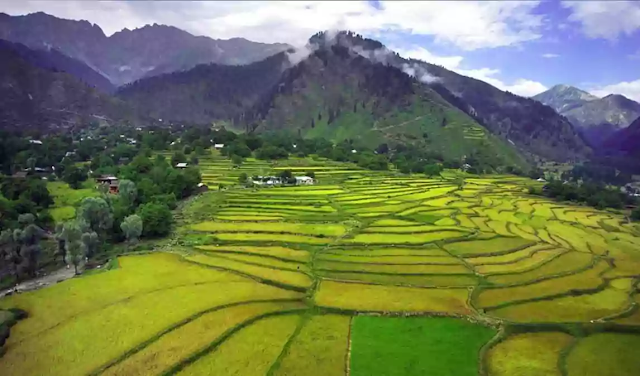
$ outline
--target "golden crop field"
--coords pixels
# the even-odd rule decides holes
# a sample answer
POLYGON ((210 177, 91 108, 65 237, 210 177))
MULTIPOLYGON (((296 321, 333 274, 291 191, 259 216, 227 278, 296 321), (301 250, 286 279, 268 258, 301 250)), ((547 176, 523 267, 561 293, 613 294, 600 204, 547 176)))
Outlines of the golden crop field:
POLYGON ((226 159, 215 154, 200 161, 204 182, 212 187, 223 184, 229 189, 204 193, 180 206, 171 238, 159 241, 147 254, 119 256, 118 268, 72 279, 36 291, 0 298, 0 329, 13 320, 12 307, 24 310, 30 315, 10 327, 10 336, 0 351, 0 375, 40 376, 121 375, 361 375, 372 371, 375 362, 395 358, 393 366, 409 375, 425 374, 447 375, 444 350, 455 353, 460 367, 486 376, 588 375, 637 376, 640 360, 635 354, 640 340, 640 225, 629 222, 621 213, 556 202, 526 193, 530 179, 511 176, 474 176, 448 170, 437 179, 399 174, 394 171, 366 171, 348 163, 296 158, 276 164, 249 159, 237 169, 226 159), (240 174, 276 173, 289 167, 295 175, 314 170, 319 183, 308 187, 246 188, 235 185, 240 174))

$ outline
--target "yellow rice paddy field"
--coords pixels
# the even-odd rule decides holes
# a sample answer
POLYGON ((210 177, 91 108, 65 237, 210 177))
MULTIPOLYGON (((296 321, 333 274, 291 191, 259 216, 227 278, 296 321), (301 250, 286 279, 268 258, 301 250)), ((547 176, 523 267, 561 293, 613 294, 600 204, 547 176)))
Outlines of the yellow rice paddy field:
MULTIPOLYGON (((471 357, 459 360, 477 366, 477 374, 493 376, 578 375, 640 376, 640 358, 634 355, 640 345, 640 225, 629 223, 622 214, 552 201, 527 194, 527 187, 535 182, 515 176, 475 176, 446 171, 438 179, 362 170, 350 164, 308 159, 294 159, 274 164, 250 159, 237 168, 219 156, 200 161, 204 181, 212 190, 188 201, 177 214, 178 224, 169 240, 145 254, 120 256, 117 269, 72 279, 46 288, 0 299, 0 318, 11 308, 23 309, 30 315, 12 326, 0 360, 0 375, 307 375, 338 376, 361 373, 363 348, 377 351, 402 354, 436 350, 424 339, 410 339, 411 330, 403 325, 422 325, 414 317, 444 317, 491 329, 493 338, 474 350, 471 357), (296 187, 247 188, 236 185, 239 174, 275 173, 288 168, 296 174, 314 170, 317 185, 296 187), (371 342, 375 335, 352 337, 353 322, 370 315, 404 317, 393 342, 371 342)), ((386 333, 376 320, 364 320, 358 330, 386 333)), ((397 360, 405 375, 422 374, 397 360)), ((427 322, 438 334, 438 319, 427 322)), ((433 357, 431 367, 436 371, 440 357, 433 357)))

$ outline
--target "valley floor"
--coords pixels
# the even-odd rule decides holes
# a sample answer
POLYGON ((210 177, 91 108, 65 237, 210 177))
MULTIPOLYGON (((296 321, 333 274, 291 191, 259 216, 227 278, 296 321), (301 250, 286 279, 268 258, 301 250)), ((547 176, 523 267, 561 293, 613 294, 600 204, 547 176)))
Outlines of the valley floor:
POLYGON ((0 363, 0 374, 39 375, 373 375, 552 375, 637 376, 640 364, 634 350, 640 346, 640 226, 626 222, 620 214, 554 202, 527 194, 528 179, 511 176, 480 177, 449 172, 437 179, 363 170, 349 164, 297 159, 273 165, 251 160, 234 170, 226 159, 201 160, 204 181, 211 187, 234 184, 238 175, 292 169, 295 175, 314 170, 319 185, 255 189, 236 188, 205 193, 190 201, 178 214, 179 227, 158 251, 120 257, 118 269, 60 283, 42 290, 2 298, 0 308, 19 307, 31 315, 13 326, 0 363))

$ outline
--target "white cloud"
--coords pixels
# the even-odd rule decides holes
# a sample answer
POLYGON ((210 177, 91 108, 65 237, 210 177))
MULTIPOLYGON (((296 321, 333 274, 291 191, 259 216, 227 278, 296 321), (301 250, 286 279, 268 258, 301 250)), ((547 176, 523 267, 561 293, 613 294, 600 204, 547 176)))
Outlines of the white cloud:
POLYGON ((487 68, 471 69, 463 68, 462 65, 464 58, 461 56, 438 56, 421 47, 414 47, 409 49, 397 48, 391 48, 395 51, 399 53, 402 57, 422 60, 426 62, 442 66, 457 73, 486 82, 502 90, 511 92, 521 96, 529 97, 540 93, 548 89, 545 85, 539 82, 521 78, 517 79, 510 84, 508 84, 496 76, 500 74, 500 69, 487 68))
POLYGON ((431 64, 440 65, 448 69, 454 69, 460 66, 461 61, 462 63, 463 57, 461 56, 439 56, 432 53, 423 47, 416 46, 412 48, 405 48, 397 47, 392 49, 403 57, 415 59, 420 60, 431 63, 431 64))
POLYGON ((42 11, 64 18, 83 19, 99 24, 108 35, 125 28, 131 29, 152 23, 159 23, 176 26, 195 34, 219 38, 242 37, 259 42, 285 42, 302 46, 308 37, 318 31, 332 29, 348 29, 375 37, 383 33, 398 32, 434 37, 436 42, 451 44, 465 50, 511 46, 540 38, 540 33, 543 17, 533 13, 539 1, 419 2, 381 1, 381 9, 376 9, 365 1, 344 1, 340 2, 306 1, 265 2, 261 1, 219 2, 181 2, 173 1, 153 2, 141 1, 121 2, 71 1, 36 1, 15 0, 2 2, 0 10, 14 15, 42 11))
POLYGON ((547 53, 540 55, 545 58, 556 58, 561 56, 559 54, 551 53, 547 53))
POLYGON ((631 59, 640 60, 640 51, 639 49, 636 53, 632 54, 631 53, 628 57, 631 59))
POLYGON ((627 82, 622 82, 593 88, 588 91, 597 96, 603 97, 612 94, 620 94, 635 101, 640 102, 640 79, 636 80, 627 82))
POLYGON ((635 1, 563 1, 563 6, 571 11, 570 20, 581 24, 583 34, 591 38, 601 38, 614 40, 619 36, 624 34, 629 35, 640 29, 640 3, 635 1))

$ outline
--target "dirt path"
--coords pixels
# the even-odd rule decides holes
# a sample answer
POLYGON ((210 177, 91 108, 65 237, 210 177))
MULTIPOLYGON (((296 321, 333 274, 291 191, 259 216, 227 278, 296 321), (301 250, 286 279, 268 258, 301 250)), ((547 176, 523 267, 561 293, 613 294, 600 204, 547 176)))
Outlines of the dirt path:
POLYGON ((69 268, 64 267, 48 274, 37 278, 22 282, 17 286, 7 289, 0 291, 0 298, 4 297, 7 293, 12 292, 16 289, 20 292, 35 290, 39 289, 58 282, 71 278, 75 275, 74 269, 73 267, 69 268))
POLYGON ((425 116, 423 115, 424 116, 419 116, 413 119, 397 124, 390 125, 383 127, 379 127, 376 125, 372 128, 375 130, 381 131, 395 127, 399 127, 419 120, 423 118, 425 116))

